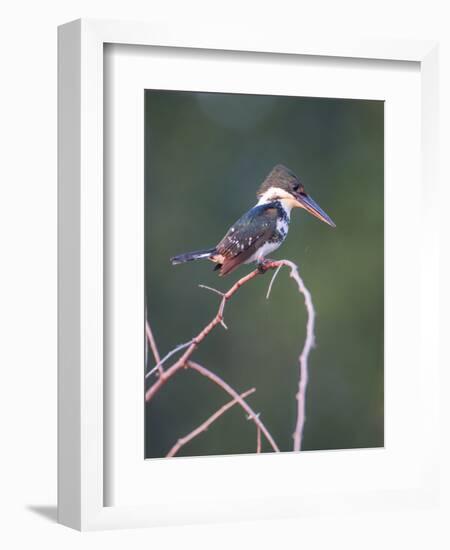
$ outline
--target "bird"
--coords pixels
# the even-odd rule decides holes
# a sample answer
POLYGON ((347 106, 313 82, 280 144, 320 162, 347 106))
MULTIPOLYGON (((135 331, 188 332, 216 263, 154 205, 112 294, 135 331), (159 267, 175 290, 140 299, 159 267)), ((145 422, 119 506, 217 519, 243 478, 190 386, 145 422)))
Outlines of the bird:
POLYGON ((268 260, 266 256, 279 248, 286 238, 288 232, 291 213, 292 208, 302 208, 323 222, 334 228, 335 224, 331 219, 306 192, 303 184, 293 171, 279 163, 273 168, 260 186, 257 192, 257 203, 233 224, 219 243, 214 247, 181 254, 170 258, 172 265, 203 259, 208 259, 216 264, 214 269, 219 271, 219 276, 224 276, 230 274, 242 264, 256 263, 261 269, 268 260))

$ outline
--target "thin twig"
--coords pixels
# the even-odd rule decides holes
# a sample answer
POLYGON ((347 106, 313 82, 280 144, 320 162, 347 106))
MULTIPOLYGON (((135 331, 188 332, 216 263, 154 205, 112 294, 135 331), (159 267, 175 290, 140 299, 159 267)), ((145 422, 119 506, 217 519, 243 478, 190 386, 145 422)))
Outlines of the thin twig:
POLYGON ((262 448, 261 439, 261 431, 258 425, 256 426, 257 434, 257 440, 256 453, 261 453, 261 446, 262 448))
POLYGON ((280 264, 274 273, 272 277, 267 291, 266 298, 268 300, 270 295, 273 284, 280 270, 283 266, 283 264, 280 264))
POLYGON ((248 415, 250 420, 251 420, 259 427, 274 450, 274 451, 279 452, 279 448, 272 436, 263 423, 260 418, 260 413, 255 413, 248 403, 243 399, 239 395, 232 387, 221 378, 208 369, 197 363, 190 360, 187 364, 188 367, 198 372, 202 375, 208 378, 215 383, 231 396, 238 402, 248 415))
POLYGON ((208 290, 217 294, 223 297, 224 293, 212 287, 206 285, 200 284, 199 283, 199 288, 202 288, 208 290))
MULTIPOLYGON (((202 284, 198 284, 199 288, 205 289, 210 291, 221 296, 222 298, 224 295, 224 293, 215 288, 202 284)), ((220 322, 220 323, 225 330, 228 330, 228 327, 223 320, 222 318, 220 322)))
MULTIPOLYGON (((182 447, 188 443, 193 439, 205 431, 221 416, 228 410, 239 402, 234 398, 219 409, 198 427, 185 436, 179 439, 175 445, 171 449, 165 457, 172 457, 176 455, 182 447)), ((239 395, 242 400, 243 399, 256 391, 254 387, 239 395)), ((259 432, 259 427, 257 427, 257 428, 259 432)))
POLYGON ((159 371, 161 375, 163 371, 162 367, 160 355, 154 337, 151 327, 147 319, 146 321, 146 332, 147 340, 152 350, 153 355, 159 371))
POLYGON ((178 352, 186 348, 191 345, 192 341, 188 341, 188 342, 181 344, 180 344, 175 348, 166 354, 163 359, 159 361, 159 363, 148 372, 146 373, 145 377, 147 378, 152 375, 155 371, 161 369, 160 371, 161 375, 163 374, 162 367, 162 366, 167 360, 178 352))

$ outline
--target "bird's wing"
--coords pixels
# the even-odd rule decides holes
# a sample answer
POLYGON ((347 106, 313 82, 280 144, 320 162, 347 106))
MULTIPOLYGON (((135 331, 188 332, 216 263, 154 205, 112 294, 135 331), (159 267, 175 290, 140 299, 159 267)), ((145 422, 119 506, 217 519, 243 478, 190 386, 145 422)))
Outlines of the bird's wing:
POLYGON ((278 212, 275 207, 266 205, 261 205, 253 208, 245 214, 230 228, 225 236, 219 243, 216 248, 217 252, 223 259, 221 271, 221 275, 225 275, 252 256, 258 248, 268 240, 275 234, 277 221, 278 212))

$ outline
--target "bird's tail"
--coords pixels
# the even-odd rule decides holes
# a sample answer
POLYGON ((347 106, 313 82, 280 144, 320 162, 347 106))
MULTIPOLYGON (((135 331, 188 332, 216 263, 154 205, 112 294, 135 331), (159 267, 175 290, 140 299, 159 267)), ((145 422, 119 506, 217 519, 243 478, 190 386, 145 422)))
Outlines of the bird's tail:
POLYGON ((186 253, 175 256, 170 259, 172 265, 175 265, 187 262, 201 259, 205 259, 209 258, 216 253, 215 247, 210 249, 200 250, 186 253))

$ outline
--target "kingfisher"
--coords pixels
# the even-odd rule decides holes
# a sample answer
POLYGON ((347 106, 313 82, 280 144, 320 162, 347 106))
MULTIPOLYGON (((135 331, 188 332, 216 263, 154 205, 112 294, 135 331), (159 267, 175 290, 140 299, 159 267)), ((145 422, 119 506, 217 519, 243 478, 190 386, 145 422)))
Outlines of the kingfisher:
POLYGON ((242 264, 256 263, 261 269, 268 260, 266 256, 279 248, 287 236, 292 208, 302 208, 323 222, 334 228, 336 226, 332 220, 306 192, 303 184, 295 174, 288 168, 278 163, 271 171, 261 185, 257 193, 257 203, 231 226, 223 238, 215 247, 181 254, 171 258, 170 262, 174 265, 201 259, 207 259, 215 263, 220 276, 224 276, 231 273, 242 264))

